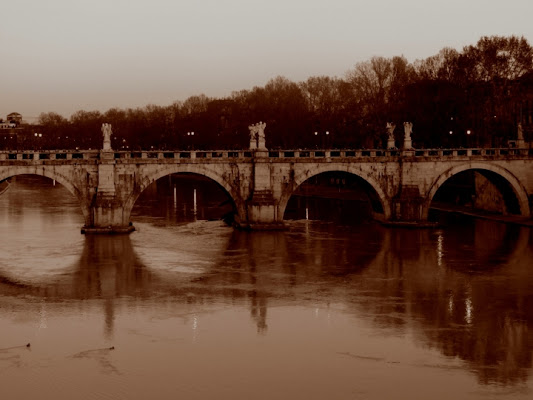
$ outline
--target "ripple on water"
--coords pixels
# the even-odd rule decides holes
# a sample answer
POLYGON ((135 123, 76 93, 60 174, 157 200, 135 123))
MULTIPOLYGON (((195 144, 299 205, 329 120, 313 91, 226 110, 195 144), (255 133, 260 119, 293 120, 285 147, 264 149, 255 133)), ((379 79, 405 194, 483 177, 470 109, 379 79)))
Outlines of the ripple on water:
POLYGON ((198 274, 202 273, 215 264, 220 254, 224 252, 232 229, 219 221, 198 221, 190 223, 168 227, 155 226, 149 223, 136 223, 136 231, 130 236, 137 255, 147 267, 161 271, 192 274, 198 274))

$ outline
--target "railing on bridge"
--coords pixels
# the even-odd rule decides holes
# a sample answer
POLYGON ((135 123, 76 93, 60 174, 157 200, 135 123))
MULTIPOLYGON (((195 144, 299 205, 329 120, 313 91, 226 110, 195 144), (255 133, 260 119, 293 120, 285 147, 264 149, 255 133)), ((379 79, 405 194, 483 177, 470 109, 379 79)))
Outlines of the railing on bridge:
MULTIPOLYGON (((441 158, 472 157, 533 156, 533 148, 462 148, 458 149, 416 149, 410 150, 358 149, 354 150, 350 149, 276 150, 268 150, 268 157, 274 159, 292 159, 296 158, 303 159, 339 159, 394 158, 403 157, 426 158, 437 157, 441 158)), ((249 150, 195 150, 191 151, 163 150, 151 150, 149 151, 114 151, 114 159, 168 160, 173 159, 250 159, 255 154, 249 150)), ((0 152, 0 161, 27 161, 25 162, 52 160, 98 160, 100 156, 100 150, 9 150, 0 152)))

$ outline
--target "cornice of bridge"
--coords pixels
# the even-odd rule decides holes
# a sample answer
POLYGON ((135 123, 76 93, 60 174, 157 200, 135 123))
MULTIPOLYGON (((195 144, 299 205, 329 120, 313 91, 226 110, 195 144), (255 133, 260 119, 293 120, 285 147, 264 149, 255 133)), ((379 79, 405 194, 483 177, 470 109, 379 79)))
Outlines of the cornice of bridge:
POLYGON ((520 159, 533 159, 533 148, 460 148, 458 149, 414 149, 410 150, 382 149, 354 149, 272 150, 259 152, 248 150, 161 150, 139 151, 111 151, 105 152, 108 157, 101 157, 103 152, 99 150, 6 150, 0 151, 0 165, 25 164, 97 164, 101 162, 126 164, 133 163, 151 164, 158 163, 164 164, 183 163, 219 163, 238 162, 242 163, 261 162, 344 162, 395 162, 401 160, 412 162, 434 161, 439 160, 445 161, 478 159, 491 160, 520 159))

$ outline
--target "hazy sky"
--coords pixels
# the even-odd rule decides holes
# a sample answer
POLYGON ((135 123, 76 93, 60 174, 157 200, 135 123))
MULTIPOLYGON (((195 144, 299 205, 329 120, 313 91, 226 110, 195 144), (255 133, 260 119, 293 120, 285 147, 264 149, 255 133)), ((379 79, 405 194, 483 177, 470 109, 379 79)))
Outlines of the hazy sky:
POLYGON ((281 75, 298 82, 320 75, 341 77, 358 62, 368 60, 375 55, 390 57, 403 54, 410 62, 433 55, 444 47, 462 48, 477 41, 483 35, 522 35, 533 45, 533 0, 149 0, 2 0, 0 11, 0 119, 15 110, 30 122, 42 112, 55 111, 67 117, 79 109, 105 111, 112 107, 142 107, 148 104, 166 105, 202 93, 214 97, 229 96, 231 92, 265 85, 271 78, 281 75))

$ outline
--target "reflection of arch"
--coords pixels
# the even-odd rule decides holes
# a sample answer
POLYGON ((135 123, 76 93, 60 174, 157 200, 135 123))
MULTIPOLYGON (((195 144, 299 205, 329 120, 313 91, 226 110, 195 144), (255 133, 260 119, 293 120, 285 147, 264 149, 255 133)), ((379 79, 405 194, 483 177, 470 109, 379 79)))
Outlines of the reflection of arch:
POLYGON ((372 199, 374 196, 379 203, 383 212, 382 214, 378 211, 374 209, 374 218, 388 220, 391 215, 391 207, 388 198, 377 181, 367 174, 362 173, 362 171, 353 171, 349 165, 322 165, 311 173, 309 171, 305 171, 295 174, 293 182, 293 190, 288 190, 282 194, 279 205, 280 215, 284 215, 288 203, 290 198, 295 192, 299 186, 312 177, 328 172, 341 172, 353 175, 359 178, 369 186, 375 193, 368 193, 372 199))
POLYGON ((434 197, 440 187, 450 178, 462 172, 470 170, 482 170, 489 171, 498 175, 503 178, 509 183, 512 190, 518 201, 520 209, 521 215, 528 217, 532 216, 531 215, 528 198, 528 193, 518 179, 509 171, 502 167, 479 162, 470 163, 461 165, 451 168, 443 173, 434 181, 425 197, 426 199, 422 212, 423 213, 422 218, 427 219, 429 208, 434 197))
POLYGON ((130 235, 114 235, 110 236, 92 235, 85 235, 83 247, 79 259, 65 267, 60 279, 44 275, 37 281, 26 281, 5 273, 0 268, 0 288, 5 289, 6 293, 21 295, 45 296, 49 298, 72 299, 82 299, 108 297, 112 298, 127 295, 137 294, 141 291, 151 292, 151 285, 157 278, 142 262, 134 251, 130 235))
POLYGON ((238 201, 240 198, 238 184, 236 189, 231 184, 218 173, 211 170, 202 165, 195 165, 189 164, 183 165, 175 164, 173 165, 169 165, 164 168, 158 169, 144 176, 140 184, 136 186, 134 191, 125 202, 124 208, 124 212, 129 216, 134 205, 141 193, 151 184, 161 178, 172 174, 181 173, 189 173, 201 175, 211 179, 212 180, 225 190, 235 206, 239 216, 245 216, 244 204, 242 201, 238 201))
POLYGON ((45 168, 40 168, 33 166, 18 166, 14 168, 0 168, 0 182, 8 178, 20 175, 36 175, 46 177, 54 180, 63 186, 78 200, 86 225, 88 223, 90 216, 89 207, 81 191, 70 182, 68 178, 58 173, 55 169, 45 168))

